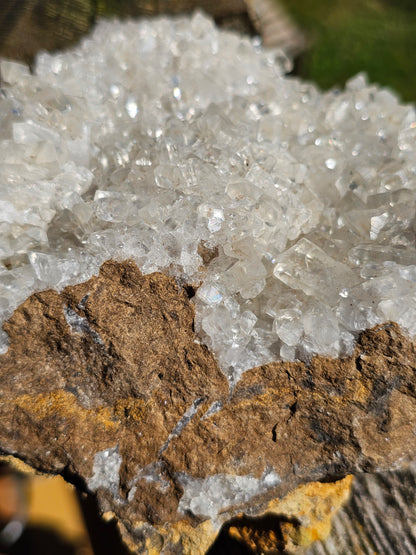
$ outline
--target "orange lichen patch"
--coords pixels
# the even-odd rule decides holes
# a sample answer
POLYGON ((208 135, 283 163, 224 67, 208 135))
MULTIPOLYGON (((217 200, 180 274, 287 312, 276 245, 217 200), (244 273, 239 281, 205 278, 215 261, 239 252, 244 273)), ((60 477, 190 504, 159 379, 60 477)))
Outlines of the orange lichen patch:
POLYGON ((229 534, 232 539, 237 542, 244 545, 254 553, 275 554, 280 553, 283 548, 284 550, 284 544, 281 535, 276 533, 274 530, 269 530, 258 529, 248 526, 231 526, 228 531, 229 534))
POLYGON ((275 500, 269 503, 268 509, 277 514, 283 514, 298 521, 300 525, 296 526, 286 523, 284 533, 286 545, 305 546, 317 540, 323 540, 329 535, 332 517, 347 500, 350 494, 353 476, 349 475, 342 479, 333 483, 312 482, 298 487, 281 500, 275 500))
POLYGON ((297 553, 315 541, 325 539, 330 531, 332 518, 349 497, 352 481, 352 476, 348 476, 334 483, 326 483, 312 482, 298 487, 283 498, 270 501, 264 515, 257 518, 248 518, 243 515, 234 519, 224 528, 229 537, 238 545, 242 544, 254 553, 261 553, 267 555, 272 555, 283 552, 290 553, 297 553))
MULTIPOLYGON (((333 516, 347 500, 350 493, 353 476, 348 476, 334 483, 314 482, 299 486, 282 499, 276 499, 268 503, 265 513, 261 516, 252 518, 241 515, 232 519, 222 527, 220 544, 232 546, 238 552, 238 547, 244 546, 245 551, 250 550, 255 554, 273 555, 279 553, 298 553, 315 541, 325 539, 329 533, 333 516), (224 537, 228 537, 228 541, 223 542, 224 537)), ((155 526, 150 530, 144 522, 134 522, 135 529, 146 528, 146 536, 142 544, 143 551, 151 555, 159 555, 164 545, 176 546, 183 555, 203 555, 208 552, 218 533, 211 520, 206 520, 196 526, 185 520, 181 520, 166 526, 155 526)), ((121 525, 122 534, 128 542, 129 537, 121 525)))
POLYGON ((362 383, 356 383, 354 391, 352 397, 353 402, 365 404, 370 394, 371 393, 366 385, 362 383))
POLYGON ((121 399, 116 401, 114 408, 114 413, 115 417, 119 420, 127 421, 131 420, 135 421, 139 421, 145 418, 148 408, 148 404, 143 399, 131 398, 121 399))
POLYGON ((184 521, 179 522, 176 528, 176 533, 179 537, 179 544, 183 546, 184 553, 199 555, 204 555, 213 541, 217 532, 214 527, 211 520, 203 522, 194 528, 188 522, 184 521), (202 537, 204 541, 200 541, 202 537))
MULTIPOLYGON (((184 520, 173 523, 168 526, 154 526, 151 532, 147 529, 148 534, 142 545, 140 551, 149 555, 160 555, 164 545, 169 545, 176 549, 183 555, 205 555, 214 541, 218 531, 213 525, 211 520, 206 520, 195 526, 184 520)), ((121 527, 121 533, 123 538, 132 550, 137 551, 138 546, 129 544, 128 540, 129 536, 123 533, 123 527, 121 527)), ((135 526, 138 530, 141 526, 146 526, 145 522, 135 522, 135 526)))
POLYGON ((31 475, 36 474, 41 474, 35 470, 35 469, 18 458, 11 455, 2 455, 0 458, 0 464, 3 464, 7 465, 15 471, 19 472, 19 473, 31 475))
POLYGON ((114 418, 114 414, 110 408, 104 406, 92 409, 87 409, 81 406, 77 401, 76 397, 72 393, 61 390, 35 395, 25 394, 9 400, 11 404, 29 412, 32 417, 41 420, 52 418, 58 420, 64 419, 67 425, 73 424, 78 426, 80 422, 89 423, 89 426, 104 428, 107 431, 114 431, 118 428, 119 424, 114 418))

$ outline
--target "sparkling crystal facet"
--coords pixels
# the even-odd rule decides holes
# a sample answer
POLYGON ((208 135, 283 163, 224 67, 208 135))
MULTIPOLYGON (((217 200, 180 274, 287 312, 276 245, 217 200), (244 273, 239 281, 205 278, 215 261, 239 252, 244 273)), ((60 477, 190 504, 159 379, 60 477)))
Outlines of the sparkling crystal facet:
MULTIPOLYGON (((0 316, 3 320, 30 292, 51 287, 59 288, 90 277, 106 258, 134 259, 143 272, 165 271, 195 286, 196 329, 214 353, 233 384, 244 370, 276 358, 286 360, 318 353, 334 356, 351 352, 357 332, 389 318, 416 335, 416 169, 416 108, 400 105, 393 93, 368 84, 362 73, 349 81, 344 91, 321 92, 297 78, 285 78, 291 62, 275 52, 263 51, 257 42, 216 28, 211 20, 199 13, 190 18, 164 18, 134 22, 100 22, 88 40, 72 50, 58 54, 40 53, 31 73, 25 65, 1 61, 0 134, 0 316)), ((218 484, 206 484, 207 491, 214 496, 218 484)), ((1 335, 0 349, 7 349, 7 340, 1 335)), ((223 478, 232 495, 236 487, 223 478)))

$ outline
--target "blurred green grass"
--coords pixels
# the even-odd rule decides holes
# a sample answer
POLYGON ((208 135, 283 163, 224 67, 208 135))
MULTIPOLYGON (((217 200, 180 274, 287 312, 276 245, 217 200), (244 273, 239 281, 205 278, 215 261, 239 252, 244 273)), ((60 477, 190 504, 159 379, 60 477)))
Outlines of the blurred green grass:
POLYGON ((315 81, 319 86, 325 89, 335 86, 343 86, 346 80, 360 71, 364 71, 368 74, 370 81, 392 88, 405 101, 416 101, 416 0, 280 0, 306 34, 310 41, 310 49, 299 59, 296 69, 298 74, 307 79, 315 81))

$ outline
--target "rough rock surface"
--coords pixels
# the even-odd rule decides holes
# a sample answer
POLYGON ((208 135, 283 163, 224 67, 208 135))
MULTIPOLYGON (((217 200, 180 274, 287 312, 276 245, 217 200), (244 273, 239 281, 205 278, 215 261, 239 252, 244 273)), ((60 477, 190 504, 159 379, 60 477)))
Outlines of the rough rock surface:
POLYGON ((333 483, 326 483, 314 482, 299 486, 283 498, 274 500, 269 503, 265 515, 259 518, 251 518, 243 516, 232 519, 224 525, 217 539, 208 552, 208 555, 250 555, 254 554, 271 555, 282 553, 287 555, 303 553, 305 548, 319 540, 325 541, 329 536, 334 515, 338 515, 349 498, 353 476, 350 475, 333 483))
POLYGON ((97 492, 103 512, 116 515, 132 542, 141 551, 163 545, 166 553, 186 550, 184 538, 193 536, 191 531, 212 530, 241 512, 253 516, 266 512, 270 502, 305 482, 340 478, 350 473, 397 468, 416 456, 416 434, 415 345, 391 322, 361 334, 352 357, 341 359, 313 358, 309 366, 302 363, 272 363, 247 371, 233 391, 207 348, 200 343, 193 330, 192 290, 159 273, 144 276, 132 262, 118 263, 110 261, 102 266, 99 276, 79 285, 67 287, 60 293, 50 290, 31 295, 3 326, 10 337, 10 349, 0 359, 0 449, 3 454, 14 454, 40 471, 59 473, 97 492), (241 477, 262 481, 263 486, 249 498, 242 496, 233 504, 224 500, 213 520, 208 518, 209 512, 193 510, 183 504, 188 481, 203 487, 212 476, 241 477))

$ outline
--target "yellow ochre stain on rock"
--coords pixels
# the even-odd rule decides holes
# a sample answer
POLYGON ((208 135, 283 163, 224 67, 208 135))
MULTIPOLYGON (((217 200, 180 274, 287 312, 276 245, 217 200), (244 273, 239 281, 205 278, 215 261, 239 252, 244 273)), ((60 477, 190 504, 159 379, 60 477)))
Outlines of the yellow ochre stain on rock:
POLYGON ((57 390, 52 392, 35 395, 31 395, 27 394, 16 397, 12 400, 14 405, 19 407, 28 412, 35 418, 42 420, 50 418, 58 419, 62 418, 79 426, 80 421, 92 423, 94 426, 98 425, 103 426, 106 431, 114 431, 119 427, 119 423, 114 419, 114 413, 111 408, 103 406, 90 409, 81 406, 78 402, 74 394, 61 390, 57 390))
MULTIPOLYGON (((270 501, 264 514, 279 517, 283 517, 280 526, 281 538, 277 536, 274 530, 260 530, 254 525, 239 524, 235 522, 227 529, 228 535, 244 545, 254 553, 262 553, 266 555, 276 554, 284 543, 285 553, 292 554, 303 552, 305 548, 315 541, 325 539, 330 531, 332 517, 349 498, 353 476, 348 476, 334 483, 312 482, 298 487, 283 498, 270 501)), ((195 526, 184 520, 165 526, 154 526, 152 535, 145 540, 145 552, 149 555, 159 555, 164 544, 176 545, 183 555, 204 555, 215 540, 218 531, 213 525, 211 520, 207 520, 195 526)), ((139 528, 145 523, 136 521, 135 525, 139 528)), ((241 515, 243 523, 245 517, 241 515)))
POLYGON ((128 420, 139 421, 143 420, 147 412, 148 404, 143 399, 131 398, 124 398, 117 401, 114 406, 114 414, 117 419, 122 420, 128 420))
POLYGON ((268 507, 270 511, 300 520, 300 526, 288 525, 286 529, 288 536, 288 542, 300 546, 306 546, 317 540, 324 540, 330 533, 332 517, 347 500, 350 494, 353 477, 350 475, 334 483, 327 483, 313 482, 300 486, 281 500, 275 500, 269 503, 268 507))

